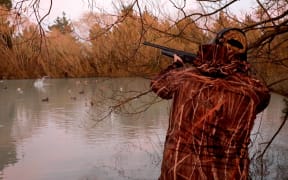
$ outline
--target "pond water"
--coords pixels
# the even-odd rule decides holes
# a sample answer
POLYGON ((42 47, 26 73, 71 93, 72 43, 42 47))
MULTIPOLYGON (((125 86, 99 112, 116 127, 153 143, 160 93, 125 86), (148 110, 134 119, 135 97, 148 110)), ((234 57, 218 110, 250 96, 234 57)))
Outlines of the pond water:
MULTIPOLYGON (((125 179, 153 180, 159 176, 161 165, 163 146, 168 120, 169 110, 171 102, 158 100, 153 93, 145 93, 149 88, 149 81, 141 78, 91 78, 87 79, 46 79, 43 84, 34 85, 35 80, 12 80, 0 82, 0 179, 7 180, 61 180, 65 179, 74 180, 100 179, 101 180, 125 179)), ((288 125, 286 124, 262 158, 257 160, 253 157, 251 165, 251 175, 253 179, 261 179, 261 173, 267 179, 288 179, 288 148, 287 144, 288 134, 288 125)), ((283 97, 273 94, 269 107, 262 113, 258 117, 251 137, 252 141, 251 156, 262 151, 281 124, 281 111, 283 107, 283 97)))

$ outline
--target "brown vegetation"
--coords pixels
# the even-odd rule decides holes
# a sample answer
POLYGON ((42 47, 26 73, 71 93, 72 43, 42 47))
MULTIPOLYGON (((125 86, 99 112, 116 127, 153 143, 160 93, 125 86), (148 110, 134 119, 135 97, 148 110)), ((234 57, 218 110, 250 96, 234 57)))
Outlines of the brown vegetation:
POLYGON ((177 17, 172 18, 162 15, 161 18, 154 13, 141 6, 136 0, 128 5, 121 4, 117 14, 91 13, 83 15, 80 25, 86 23, 87 25, 86 33, 89 33, 89 38, 84 40, 78 37, 74 30, 73 24, 64 16, 57 18, 54 24, 49 26, 49 30, 45 33, 41 23, 44 17, 38 17, 38 24, 34 24, 20 15, 25 9, 19 3, 15 11, 1 8, 0 30, 1 34, 0 57, 0 78, 35 78, 47 75, 52 78, 67 77, 121 76, 145 76, 153 74, 170 63, 169 59, 160 55, 159 51, 153 48, 143 46, 142 41, 148 41, 182 50, 196 53, 199 44, 206 43, 214 37, 215 33, 223 28, 231 26, 241 28, 246 32, 249 43, 248 57, 258 75, 262 77, 272 89, 285 94, 288 90, 288 78, 287 74, 288 68, 288 54, 286 50, 288 45, 287 8, 287 1, 257 1, 259 7, 254 11, 241 18, 235 16, 227 8, 237 1, 226 2, 197 2, 202 10, 188 11, 185 3, 181 6, 174 3, 175 11, 179 11, 177 17))

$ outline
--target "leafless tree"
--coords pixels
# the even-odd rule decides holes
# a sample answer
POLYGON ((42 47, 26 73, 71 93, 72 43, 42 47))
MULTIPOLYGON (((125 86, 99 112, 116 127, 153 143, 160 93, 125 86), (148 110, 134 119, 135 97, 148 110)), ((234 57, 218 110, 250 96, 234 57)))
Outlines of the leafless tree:
MULTIPOLYGON (((248 14, 240 16, 236 14, 230 9, 239 1, 235 0, 199 0, 192 3, 185 0, 170 0, 165 2, 166 8, 156 3, 152 0, 144 1, 137 0, 125 1, 116 1, 113 5, 117 11, 121 11, 125 6, 126 10, 119 14, 111 12, 107 12, 99 7, 96 0, 87 0, 88 5, 92 10, 104 12, 113 18, 113 21, 106 25, 103 32, 98 36, 103 35, 114 27, 122 23, 125 19, 129 17, 130 10, 134 10, 140 18, 142 26, 138 42, 135 42, 135 53, 128 57, 132 59, 137 53, 137 49, 141 48, 145 33, 148 29, 152 29, 163 36, 171 37, 169 39, 179 39, 198 44, 204 43, 213 37, 218 30, 228 27, 232 25, 242 29, 246 33, 249 40, 248 55, 249 60, 253 66, 257 69, 259 75, 264 78, 271 90, 276 90, 288 98, 288 53, 283 51, 288 48, 288 0, 282 0, 273 1, 267 0, 255 0, 254 10, 254 14, 248 14), (167 21, 169 27, 165 30, 155 27, 150 24, 146 24, 144 17, 145 12, 148 12, 156 17, 167 21), (193 34, 185 33, 186 31, 191 32, 202 31, 207 36, 203 37, 193 37, 193 34), (268 68, 279 69, 279 75, 275 71, 273 78, 270 72, 268 72, 268 68), (168 31, 176 27, 179 28, 177 32, 168 31), (221 14, 225 14, 225 19, 222 18, 221 14), (191 24, 196 29, 191 29, 191 24), (181 22, 185 25, 180 26, 181 22)), ((43 26, 43 22, 50 13, 54 1, 50 0, 49 7, 42 12, 39 7, 41 0, 19 0, 14 2, 14 7, 13 11, 18 19, 23 13, 36 19, 41 37, 45 37, 45 30, 43 26)), ((145 95, 150 91, 139 93, 127 98, 116 98, 116 104, 110 107, 108 115, 128 102, 143 95, 145 95)), ((275 137, 281 130, 287 119, 287 110, 286 108, 283 122, 264 150, 258 156, 259 158, 263 156, 275 137)))

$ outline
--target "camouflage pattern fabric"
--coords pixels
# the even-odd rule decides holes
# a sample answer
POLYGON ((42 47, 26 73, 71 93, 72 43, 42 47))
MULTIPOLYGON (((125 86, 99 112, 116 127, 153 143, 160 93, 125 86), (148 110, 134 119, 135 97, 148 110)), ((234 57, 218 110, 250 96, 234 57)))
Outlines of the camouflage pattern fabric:
POLYGON ((197 58, 194 63, 194 67, 187 67, 175 68, 175 64, 170 66, 151 81, 151 88, 157 95, 164 99, 169 99, 173 98, 173 102, 169 122, 164 149, 160 180, 183 180, 187 179, 192 180, 218 179, 220 180, 243 179, 248 179, 249 161, 248 150, 248 146, 250 142, 250 134, 257 114, 265 109, 268 104, 270 99, 270 95, 267 87, 258 80, 248 75, 249 65, 246 61, 240 61, 234 56, 230 54, 229 49, 224 46, 212 45, 206 45, 201 47, 197 58))

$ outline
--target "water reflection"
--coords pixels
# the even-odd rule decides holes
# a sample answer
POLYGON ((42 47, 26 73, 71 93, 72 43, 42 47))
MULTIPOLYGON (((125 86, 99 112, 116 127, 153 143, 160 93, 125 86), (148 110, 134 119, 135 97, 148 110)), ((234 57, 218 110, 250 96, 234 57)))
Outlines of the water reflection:
POLYGON ((276 94, 272 94, 272 98, 269 105, 265 111, 259 115, 257 120, 254 125, 253 134, 251 137, 252 141, 251 154, 253 156, 252 161, 250 166, 253 179, 288 179, 288 151, 287 140, 288 136, 287 132, 288 128, 288 124, 286 123, 283 128, 273 141, 266 152, 263 157, 256 159, 263 151, 266 147, 273 136, 277 131, 281 124, 283 120, 281 117, 283 116, 282 111, 284 104, 283 97, 276 94))
MULTIPOLYGON (((121 103, 128 97, 135 97, 149 88, 149 81, 138 78, 118 78, 112 79, 102 78, 92 79, 47 79, 41 88, 34 87, 34 80, 21 80, 5 81, 0 83, 0 179, 27 179, 31 180, 36 179, 139 179, 157 179, 160 171, 163 144, 166 131, 169 108, 169 102, 157 100, 152 93, 131 99, 125 106, 114 106, 121 103)), ((266 111, 259 116, 255 124, 251 154, 257 153, 257 150, 263 150, 265 144, 276 130, 281 122, 280 118, 282 106, 282 96, 273 95, 271 104, 266 111)), ((273 178, 280 179, 287 176, 287 146, 285 142, 287 135, 287 124, 264 157, 266 178, 273 178)), ((251 168, 254 179, 260 178, 259 163, 252 161, 251 168)))

